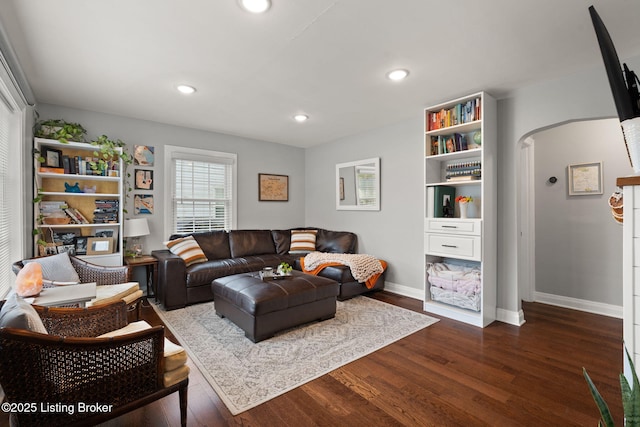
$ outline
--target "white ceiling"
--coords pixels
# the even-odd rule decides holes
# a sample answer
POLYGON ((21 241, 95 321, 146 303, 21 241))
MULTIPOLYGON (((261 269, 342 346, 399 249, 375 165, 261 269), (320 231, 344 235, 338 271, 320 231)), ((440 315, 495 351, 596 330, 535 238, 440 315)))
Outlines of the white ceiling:
POLYGON ((640 1, 634 0, 392 0, 275 0, 269 13, 255 16, 240 9, 236 0, 0 0, 0 18, 38 102, 125 116, 302 147, 308 147, 367 130, 421 116, 423 107, 484 89, 498 98, 517 87, 573 73, 585 67, 601 66, 606 85, 604 69, 588 10, 593 3, 609 30, 621 60, 640 54, 640 1), (393 83, 385 78, 386 71, 400 67, 411 71, 408 80, 393 83), (181 83, 193 85, 198 91, 189 97, 178 93, 174 87, 181 83), (305 111, 311 119, 303 125, 292 121, 293 114, 305 111))

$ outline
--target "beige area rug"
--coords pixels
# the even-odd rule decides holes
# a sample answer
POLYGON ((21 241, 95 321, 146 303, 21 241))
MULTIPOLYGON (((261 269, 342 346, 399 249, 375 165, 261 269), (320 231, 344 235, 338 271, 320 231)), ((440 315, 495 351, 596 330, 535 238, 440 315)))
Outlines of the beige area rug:
POLYGON ((377 350, 434 323, 439 320, 428 316, 365 297, 358 297, 342 302, 338 301, 336 317, 326 321, 312 323, 283 332, 270 339, 255 344, 244 336, 244 331, 227 319, 216 316, 213 302, 194 305, 182 309, 167 311, 154 307, 166 325, 174 334, 186 350, 194 362, 233 415, 243 412, 377 350))

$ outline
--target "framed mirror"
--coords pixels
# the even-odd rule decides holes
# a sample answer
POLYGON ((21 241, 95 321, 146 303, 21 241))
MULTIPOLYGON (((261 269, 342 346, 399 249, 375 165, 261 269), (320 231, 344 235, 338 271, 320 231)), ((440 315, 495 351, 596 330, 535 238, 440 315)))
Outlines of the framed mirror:
POLYGON ((338 164, 336 166, 336 210, 369 210, 380 211, 380 158, 372 158, 368 159, 338 164))

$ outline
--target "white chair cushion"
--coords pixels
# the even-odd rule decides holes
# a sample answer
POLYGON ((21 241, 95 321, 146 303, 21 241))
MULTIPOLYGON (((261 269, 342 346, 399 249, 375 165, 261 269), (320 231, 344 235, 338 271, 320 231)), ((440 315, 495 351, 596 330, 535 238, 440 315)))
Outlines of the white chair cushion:
MULTIPOLYGON (((178 383, 188 376, 190 369, 185 364, 187 360, 187 355, 185 350, 180 346, 173 343, 165 337, 164 342, 164 354, 165 366, 164 381, 165 387, 178 383)), ((104 337, 111 337, 120 336, 148 329, 152 327, 145 321, 133 322, 122 328, 99 336, 99 338, 104 337)))

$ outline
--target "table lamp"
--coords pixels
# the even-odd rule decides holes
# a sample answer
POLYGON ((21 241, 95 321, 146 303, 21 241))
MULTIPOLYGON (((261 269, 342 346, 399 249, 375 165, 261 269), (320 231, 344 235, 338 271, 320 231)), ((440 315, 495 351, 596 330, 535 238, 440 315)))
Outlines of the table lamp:
POLYGON ((133 257, 140 256, 142 253, 143 247, 139 240, 140 236, 145 236, 150 234, 148 223, 146 218, 133 218, 129 219, 125 219, 124 230, 124 236, 128 238, 130 237, 132 238, 132 242, 130 246, 129 252, 133 257))

